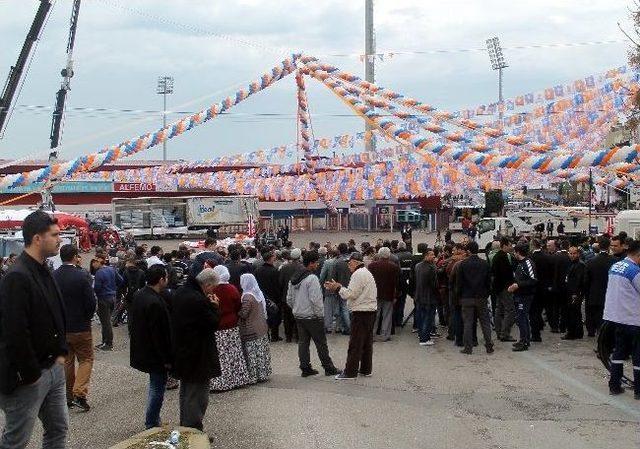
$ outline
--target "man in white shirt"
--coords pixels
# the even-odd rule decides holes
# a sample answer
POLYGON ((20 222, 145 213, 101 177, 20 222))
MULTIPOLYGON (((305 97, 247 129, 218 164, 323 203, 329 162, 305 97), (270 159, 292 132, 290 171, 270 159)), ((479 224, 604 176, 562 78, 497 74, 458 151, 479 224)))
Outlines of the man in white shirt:
POLYGON ((371 376, 372 370, 373 332, 377 310, 377 288, 372 274, 364 265, 362 253, 355 252, 349 257, 348 266, 352 274, 348 286, 344 286, 334 280, 330 280, 325 283, 326 290, 334 291, 345 300, 352 315, 351 322, 351 332, 347 360, 344 371, 336 376, 337 380, 355 379, 359 373, 364 376, 371 376))
POLYGON ((162 261, 163 251, 161 247, 156 245, 157 246, 152 246, 150 250, 150 256, 147 260, 146 258, 147 267, 150 267, 157 264, 165 265, 166 264, 162 261))

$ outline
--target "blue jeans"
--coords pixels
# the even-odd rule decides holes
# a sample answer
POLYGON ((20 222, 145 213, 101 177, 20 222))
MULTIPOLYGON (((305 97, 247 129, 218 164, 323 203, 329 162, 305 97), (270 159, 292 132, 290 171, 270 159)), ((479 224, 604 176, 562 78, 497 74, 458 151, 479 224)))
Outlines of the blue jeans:
POLYGON ((20 386, 10 394, 6 395, 0 393, 0 407, 5 415, 5 425, 0 442, 0 449, 21 449, 26 447, 30 440, 34 425, 37 418, 41 420, 44 430, 42 445, 43 449, 65 449, 69 418, 66 402, 65 371, 62 365, 55 363, 50 368, 42 370, 40 378, 32 384, 20 386))
POLYGON ((417 304, 416 307, 415 314, 417 319, 419 342, 426 342, 431 339, 430 335, 433 330, 436 309, 435 305, 417 304))
POLYGON ((533 296, 519 296, 515 295, 514 298, 516 310, 516 321, 520 334, 519 341, 524 344, 530 344, 531 336, 531 329, 529 317, 530 310, 533 300, 533 296))
POLYGON ((338 317, 341 321, 342 333, 349 333, 351 328, 351 323, 350 312, 347 305, 347 301, 339 296, 337 296, 338 310, 338 317))
POLYGON ((145 428, 147 429, 160 426, 160 412, 162 407, 168 375, 166 371, 158 372, 149 373, 149 386, 147 404, 145 419, 145 428))

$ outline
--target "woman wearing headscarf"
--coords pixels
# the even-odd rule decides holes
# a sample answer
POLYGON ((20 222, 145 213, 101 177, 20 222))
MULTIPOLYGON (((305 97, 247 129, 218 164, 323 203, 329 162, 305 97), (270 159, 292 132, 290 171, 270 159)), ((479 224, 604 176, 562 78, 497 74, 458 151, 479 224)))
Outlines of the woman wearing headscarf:
POLYGON ((241 274, 240 281, 242 292, 242 304, 239 314, 240 335, 244 345, 249 373, 253 381, 262 382, 267 381, 271 374, 271 360, 269 348, 266 304, 264 296, 259 287, 255 276, 249 273, 241 274))
POLYGON ((226 266, 218 265, 213 269, 221 281, 214 291, 219 300, 220 321, 218 329, 215 333, 221 368, 221 376, 211 379, 210 392, 223 392, 255 382, 249 374, 238 325, 238 314, 241 309, 241 296, 236 287, 229 283, 230 274, 226 266))

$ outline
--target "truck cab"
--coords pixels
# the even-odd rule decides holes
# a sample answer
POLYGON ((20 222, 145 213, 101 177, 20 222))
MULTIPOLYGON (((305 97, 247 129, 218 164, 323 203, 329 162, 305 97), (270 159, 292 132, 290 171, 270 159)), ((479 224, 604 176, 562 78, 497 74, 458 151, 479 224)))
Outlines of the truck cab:
POLYGON ((477 225, 478 234, 476 240, 481 250, 487 247, 493 240, 504 236, 513 237, 517 232, 515 226, 509 218, 503 217, 487 217, 480 220, 477 225))

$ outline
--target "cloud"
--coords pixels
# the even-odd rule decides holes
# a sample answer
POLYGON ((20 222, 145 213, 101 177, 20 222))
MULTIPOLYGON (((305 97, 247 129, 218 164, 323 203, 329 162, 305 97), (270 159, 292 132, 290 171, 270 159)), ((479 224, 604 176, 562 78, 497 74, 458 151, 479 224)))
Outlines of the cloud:
MULTIPOLYGON (((197 110, 225 97, 278 63, 288 52, 302 50, 322 57, 347 71, 361 74, 364 68, 357 57, 330 56, 339 53, 361 53, 363 48, 364 2, 329 0, 239 0, 232 2, 214 2, 207 0, 93 0, 82 3, 75 57, 76 71, 68 101, 74 106, 145 109, 160 109, 162 100, 155 94, 156 76, 167 74, 175 76, 175 92, 169 99, 169 108, 197 110)), ((376 40, 379 51, 482 48, 487 37, 500 36, 510 68, 505 71, 505 94, 509 96, 563 82, 626 63, 626 49, 624 44, 598 45, 584 47, 510 50, 514 46, 537 43, 580 42, 622 38, 615 22, 628 23, 627 3, 596 0, 581 3, 553 0, 529 2, 501 0, 430 2, 422 0, 379 0, 375 3, 376 40)), ((396 56, 377 63, 377 80, 381 84, 444 109, 453 110, 495 100, 497 82, 485 52, 478 52, 396 56)), ((180 158, 200 158, 267 147, 297 140, 294 119, 235 116, 218 119, 170 142, 170 156, 180 158)), ((56 2, 18 103, 52 105, 64 60, 71 1, 56 2)), ((86 153, 157 128, 161 116, 151 114, 144 123, 130 115, 73 114, 67 118, 63 142, 70 145, 61 152, 64 158, 86 153)), ((14 64, 36 8, 35 3, 18 0, 0 1, 0 39, 4 50, 0 55, 0 78, 14 64)), ((3 153, 20 156, 39 150, 47 154, 50 114, 15 113, 0 148, 3 153)), ((347 113, 348 109, 323 87, 309 80, 309 97, 316 137, 359 131, 363 126, 358 119, 326 116, 329 112, 347 113)), ((233 109, 243 113, 269 112, 295 114, 296 108, 294 80, 284 80, 233 109)), ((160 150, 150 150, 139 157, 159 157, 160 150)))

